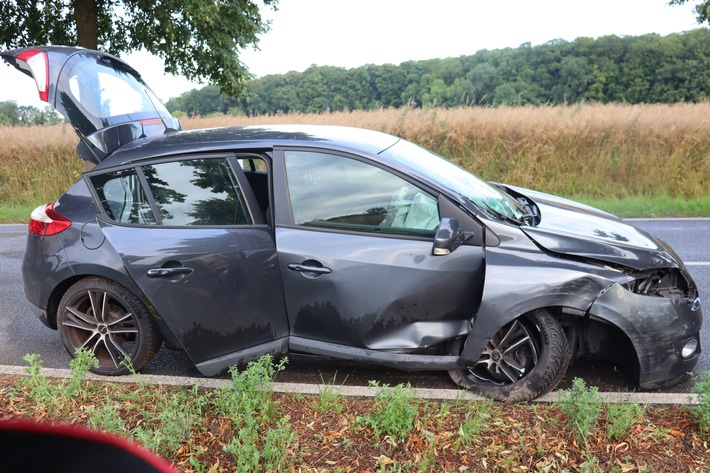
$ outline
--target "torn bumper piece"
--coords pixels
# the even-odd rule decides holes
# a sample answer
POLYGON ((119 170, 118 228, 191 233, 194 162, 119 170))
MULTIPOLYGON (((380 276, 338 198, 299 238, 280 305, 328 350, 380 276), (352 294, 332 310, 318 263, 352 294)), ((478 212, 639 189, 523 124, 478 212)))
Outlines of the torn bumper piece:
POLYGON ((620 285, 614 284, 597 298, 589 310, 590 316, 615 325, 627 334, 638 356, 639 378, 639 389, 644 390, 658 389, 676 384, 694 368, 701 352, 699 333, 702 325, 702 312, 698 298, 693 300, 656 297, 636 294, 629 291, 620 285))

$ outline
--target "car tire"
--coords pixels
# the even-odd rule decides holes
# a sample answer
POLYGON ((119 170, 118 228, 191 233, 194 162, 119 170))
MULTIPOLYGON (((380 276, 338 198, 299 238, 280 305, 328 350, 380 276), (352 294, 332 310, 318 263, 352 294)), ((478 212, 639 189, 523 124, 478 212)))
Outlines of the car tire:
POLYGON ((111 376, 127 374, 132 371, 122 362, 125 358, 129 359, 132 370, 139 371, 156 354, 163 341, 149 311, 139 298, 125 287, 113 281, 97 277, 90 277, 81 280, 70 287, 63 296, 58 307, 57 324, 62 342, 69 354, 74 356, 76 351, 83 347, 92 351, 99 362, 99 367, 90 369, 94 373, 111 376))
MULTIPOLYGON (((492 337, 475 365, 466 369, 449 370, 450 377, 459 386, 497 400, 514 402, 531 400, 555 388, 565 374, 571 358, 571 354, 565 333, 561 326, 547 311, 538 310, 507 323, 492 337)), ((458 356, 463 349, 465 338, 458 338, 449 344, 449 354, 458 356)))

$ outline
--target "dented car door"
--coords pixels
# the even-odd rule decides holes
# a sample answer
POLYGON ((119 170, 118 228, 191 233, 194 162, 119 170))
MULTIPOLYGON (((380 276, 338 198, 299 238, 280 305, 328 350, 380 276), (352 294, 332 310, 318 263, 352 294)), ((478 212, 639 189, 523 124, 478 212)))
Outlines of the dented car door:
POLYGON ((483 245, 467 244, 444 256, 433 256, 433 239, 441 219, 438 198, 433 191, 357 157, 323 151, 284 150, 276 161, 283 164, 287 180, 291 222, 277 222, 276 238, 287 309, 292 335, 290 344, 304 350, 310 345, 318 353, 317 346, 345 346, 404 353, 438 345, 469 332, 471 320, 480 301, 484 271, 483 245))

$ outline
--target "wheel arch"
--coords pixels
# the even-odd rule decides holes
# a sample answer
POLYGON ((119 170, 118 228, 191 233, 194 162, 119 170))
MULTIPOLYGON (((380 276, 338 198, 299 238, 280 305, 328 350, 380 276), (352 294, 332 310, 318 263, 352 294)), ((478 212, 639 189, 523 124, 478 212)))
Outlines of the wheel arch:
POLYGON ((638 385, 640 373, 640 362, 637 348, 625 330, 612 321, 592 316, 587 317, 565 317, 562 324, 568 335, 568 339, 573 347, 575 357, 579 358, 605 360, 616 363, 625 369, 632 379, 638 385))
POLYGON ((84 265, 73 265, 71 275, 69 275, 56 284, 49 295, 47 305, 47 317, 51 328, 57 329, 57 312, 60 300, 69 288, 80 280, 90 277, 101 277, 118 283, 124 286, 138 296, 143 302, 150 309, 144 294, 127 274, 104 266, 84 265))
POLYGON ((542 283, 538 282, 516 290, 515 296, 511 298, 511 289, 500 283, 493 288, 487 286, 480 308, 473 321, 471 333, 467 339, 461 354, 462 365, 470 364, 478 360, 488 341, 501 327, 518 318, 538 310, 548 310, 557 318, 563 316, 584 317, 600 293, 605 289, 605 285, 599 279, 591 277, 582 277, 558 284, 542 283))
POLYGON ((146 307, 153 319, 161 335, 169 346, 179 346, 178 341, 136 283, 127 273, 103 266, 85 265, 75 265, 73 274, 59 282, 50 293, 47 304, 47 320, 50 328, 57 329, 57 313, 60 301, 68 289, 80 280, 91 277, 100 277, 120 284, 135 294, 146 307))
POLYGON ((481 352, 488 341, 499 328, 513 320, 526 316, 538 310, 546 311, 559 322, 566 333, 572 359, 579 358, 605 360, 617 363, 627 371, 635 383, 639 383, 640 365, 637 347, 624 329, 611 320, 589 315, 588 308, 584 309, 578 305, 547 305, 529 304, 524 311, 507 313, 505 317, 498 319, 505 321, 496 328, 491 324, 474 325, 473 329, 466 342, 461 356, 463 364, 478 360, 480 356, 479 351, 474 359, 469 359, 465 350, 477 350, 475 343, 481 343, 481 352), (482 330, 492 330, 491 335, 481 336, 482 330))

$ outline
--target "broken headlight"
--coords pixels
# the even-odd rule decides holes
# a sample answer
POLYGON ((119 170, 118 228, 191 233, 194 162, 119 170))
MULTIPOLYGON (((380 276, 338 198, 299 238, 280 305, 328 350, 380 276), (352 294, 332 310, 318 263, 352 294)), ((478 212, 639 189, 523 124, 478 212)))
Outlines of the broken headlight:
POLYGON ((641 273, 633 275, 635 279, 626 285, 629 290, 637 294, 667 298, 694 300, 697 296, 697 292, 694 286, 689 281, 681 270, 672 268, 665 268, 647 272, 641 273))

